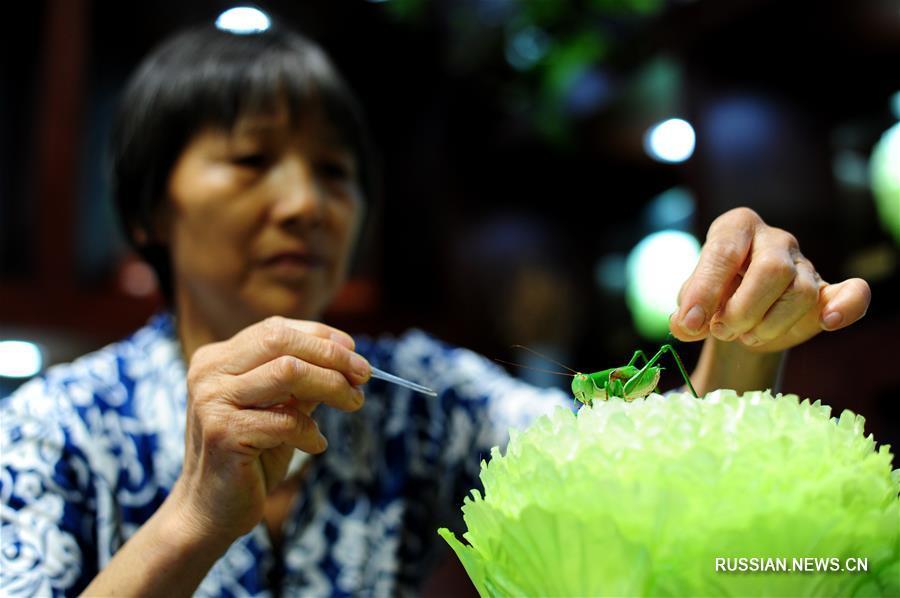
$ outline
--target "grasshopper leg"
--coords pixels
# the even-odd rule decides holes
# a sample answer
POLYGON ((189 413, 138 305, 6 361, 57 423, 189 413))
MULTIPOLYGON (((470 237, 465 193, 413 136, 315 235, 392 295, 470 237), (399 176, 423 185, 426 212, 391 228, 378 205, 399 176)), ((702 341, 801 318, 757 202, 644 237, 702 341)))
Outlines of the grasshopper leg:
POLYGON ((632 358, 627 365, 632 367, 636 362, 638 358, 644 359, 643 360, 646 365, 647 361, 646 356, 642 350, 636 350, 632 358))
POLYGON ((682 376, 691 392, 695 398, 699 398, 691 382, 690 378, 686 372, 680 359, 677 353, 671 345, 667 344, 660 349, 660 352, 666 350, 671 353, 682 376))

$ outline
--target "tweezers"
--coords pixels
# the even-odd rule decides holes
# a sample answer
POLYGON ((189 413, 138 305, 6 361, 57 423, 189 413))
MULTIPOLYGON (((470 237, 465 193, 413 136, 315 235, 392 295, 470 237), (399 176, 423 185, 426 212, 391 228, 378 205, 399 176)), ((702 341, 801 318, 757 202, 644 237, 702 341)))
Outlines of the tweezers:
POLYGON ((383 371, 375 367, 371 367, 371 376, 412 390, 430 396, 437 396, 437 393, 431 389, 383 371))

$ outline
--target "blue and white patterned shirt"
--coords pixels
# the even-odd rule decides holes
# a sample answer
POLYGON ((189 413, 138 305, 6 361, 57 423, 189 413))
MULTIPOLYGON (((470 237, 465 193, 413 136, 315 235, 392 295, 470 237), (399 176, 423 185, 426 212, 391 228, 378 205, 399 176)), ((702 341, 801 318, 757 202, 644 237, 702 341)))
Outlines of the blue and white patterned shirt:
MULTIPOLYGON (((374 379, 366 388, 366 405, 353 415, 320 408, 315 416, 330 445, 325 453, 312 459, 285 527, 281 557, 277 562, 264 524, 234 542, 201 583, 197 594, 210 596, 400 594, 416 591, 440 542, 436 528, 457 522, 463 496, 478 483, 479 464, 493 446, 505 443, 509 426, 521 427, 558 405, 572 403, 562 391, 537 389, 509 377, 500 367, 469 351, 450 347, 417 330, 396 339, 357 339, 357 349, 372 365, 433 387, 440 395, 434 399, 374 379)), ((43 377, 30 381, 2 402, 0 433, 0 590, 9 595, 78 594, 164 501, 182 469, 186 412, 186 371, 171 316, 162 314, 127 339, 48 371, 43 377)))

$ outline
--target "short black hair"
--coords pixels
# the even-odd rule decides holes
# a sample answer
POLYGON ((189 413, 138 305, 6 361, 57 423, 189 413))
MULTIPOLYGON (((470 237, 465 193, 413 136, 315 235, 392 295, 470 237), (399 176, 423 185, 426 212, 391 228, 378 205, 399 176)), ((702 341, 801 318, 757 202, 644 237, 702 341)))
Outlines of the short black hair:
POLYGON ((190 138, 201 129, 213 125, 230 130, 243 115, 269 111, 285 101, 294 124, 311 105, 321 109, 357 160, 360 186, 365 197, 371 200, 376 195, 374 157, 367 129, 357 100, 324 51, 312 41, 295 32, 278 26, 253 34, 235 34, 209 25, 184 30, 167 39, 145 58, 126 84, 113 125, 108 154, 111 194, 129 244, 155 269, 164 299, 173 306, 174 292, 169 250, 153 238, 153 216, 166 194, 168 180, 173 166, 190 138), (138 230, 150 238, 138 239, 138 230))

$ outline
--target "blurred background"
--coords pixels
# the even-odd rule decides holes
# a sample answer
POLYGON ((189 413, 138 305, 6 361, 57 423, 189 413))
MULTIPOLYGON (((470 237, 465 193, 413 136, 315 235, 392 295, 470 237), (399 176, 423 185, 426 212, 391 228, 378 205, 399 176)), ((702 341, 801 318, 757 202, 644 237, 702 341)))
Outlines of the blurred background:
MULTIPOLYGON (((705 231, 714 217, 737 205, 751 206, 769 223, 793 232, 826 281, 861 275, 871 283, 874 298, 866 319, 844 332, 825 334, 790 352, 782 389, 862 413, 879 442, 900 444, 900 250, 900 0, 385 0, 271 0, 251 5, 324 44, 363 102, 382 159, 383 205, 366 232, 358 265, 327 320, 360 334, 398 333, 415 326, 493 357, 547 368, 547 362, 509 347, 524 344, 582 371, 624 364, 636 348, 654 351, 662 341, 678 287, 692 267, 705 231)), ((39 0, 4 6, 0 92, 0 397, 47 366, 102 346, 139 327, 161 305, 152 272, 127 251, 109 204, 102 159, 112 111, 125 79, 144 54, 176 28, 216 19, 239 4, 220 0, 121 2, 110 0, 39 0)), ((257 27, 266 17, 244 12, 221 18, 227 27, 257 27)), ((516 374, 540 384, 568 386, 569 380, 513 367, 516 374)), ((693 364, 699 345, 682 345, 679 351, 693 364)), ((680 385, 669 366, 663 385, 680 385)))

